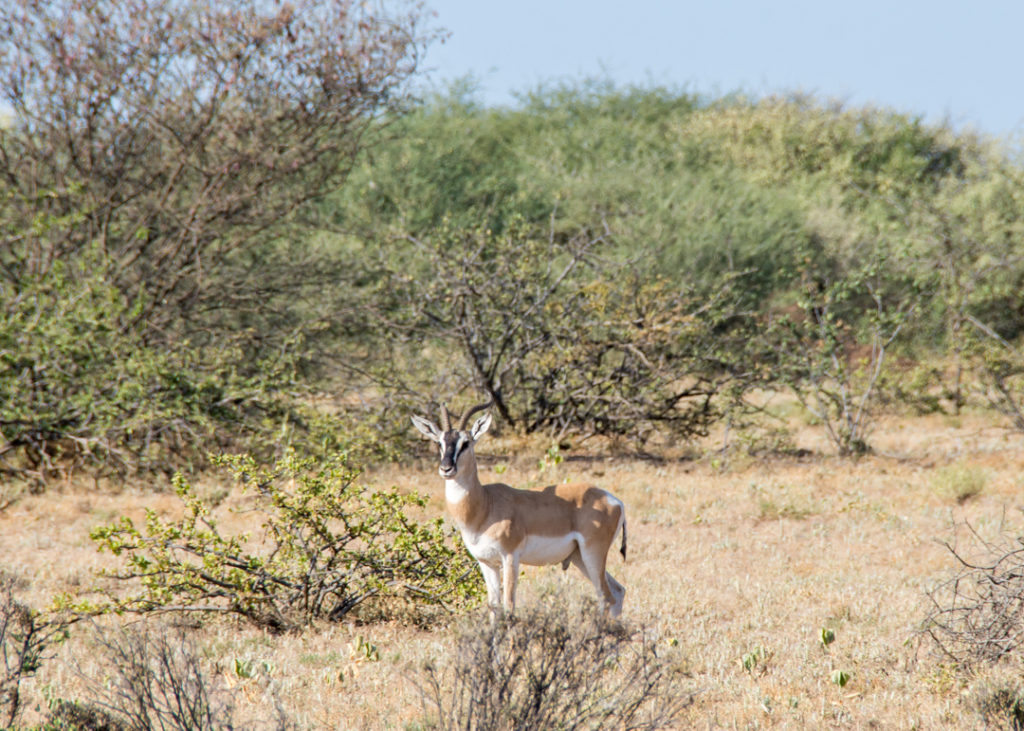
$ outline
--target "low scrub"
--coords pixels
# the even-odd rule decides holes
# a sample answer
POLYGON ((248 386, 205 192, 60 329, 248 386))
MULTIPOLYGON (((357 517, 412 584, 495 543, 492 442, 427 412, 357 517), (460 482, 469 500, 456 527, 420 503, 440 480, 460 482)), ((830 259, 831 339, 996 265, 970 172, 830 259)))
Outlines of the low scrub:
POLYGON ((611 232, 583 229, 564 242, 540 228, 516 220, 501 233, 444 229, 396 247, 380 297, 358 304, 360 316, 382 324, 374 348, 352 350, 345 363, 356 383, 368 377, 373 390, 386 394, 408 411, 435 398, 451 400, 469 386, 491 399, 502 424, 524 434, 543 433, 557 439, 568 434, 630 439, 643 446, 653 435, 667 434, 677 441, 705 435, 726 410, 741 410, 750 391, 771 382, 770 354, 756 336, 762 326, 745 302, 750 273, 724 276, 705 286, 680 286, 663 277, 652 277, 632 265, 605 272, 593 262, 610 248, 611 232))
MULTIPOLYGON (((181 631, 143 623, 125 627, 93 627, 92 637, 102 670, 86 673, 78 666, 76 673, 84 683, 83 697, 74 701, 52 700, 47 728, 58 729, 125 731, 194 731, 225 731, 234 728, 234 704, 230 693, 204 666, 198 646, 181 631)), ((277 724, 266 728, 287 728, 282 712, 277 724)))
POLYGON ((409 514, 425 505, 425 497, 392 490, 372 490, 359 482, 360 471, 343 456, 321 461, 289 454, 268 468, 262 468, 249 456, 224 457, 216 460, 240 481, 253 500, 252 510, 261 518, 260 539, 226 534, 219 527, 210 502, 200 497, 180 474, 173 481, 186 513, 180 520, 166 520, 150 510, 141 529, 126 516, 91 533, 98 547, 124 559, 123 568, 107 574, 137 587, 135 591, 98 602, 66 600, 80 613, 177 611, 231 613, 274 631, 297 630, 316 620, 338 621, 355 613, 365 618, 412 613, 414 620, 431 607, 451 607, 474 601, 482 593, 478 573, 467 553, 456 545, 440 519, 422 523, 409 514))
POLYGON ((970 557, 962 548, 946 544, 958 565, 956 572, 929 593, 931 607, 922 629, 940 651, 960 668, 966 670, 992 666, 1007 657, 1016 656, 1024 645, 1024 537, 994 542, 985 540, 972 531, 981 549, 979 558, 970 557))
POLYGON ((931 489, 942 498, 953 500, 959 504, 963 504, 983 492, 989 479, 986 472, 965 464, 952 464, 936 470, 930 482, 931 489))
POLYGON ((1000 667, 974 680, 965 691, 965 696, 968 706, 978 717, 986 729, 1002 731, 1021 731, 1024 727, 1024 683, 1021 678, 1021 668, 1019 662, 1009 667, 1000 667))
POLYGON ((679 713, 691 700, 677 685, 671 659, 659 657, 649 637, 600 615, 595 605, 564 607, 549 602, 490 624, 478 621, 462 630, 455 643, 452 657, 445 667, 428 665, 422 688, 425 701, 430 708, 430 728, 447 729, 525 730, 530 729, 652 729, 677 727, 679 713))
POLYGON ((15 598, 16 579, 0 572, 0 720, 6 728, 13 726, 26 706, 22 692, 22 682, 36 673, 44 661, 51 655, 54 648, 67 637, 67 622, 55 617, 47 618, 15 598))

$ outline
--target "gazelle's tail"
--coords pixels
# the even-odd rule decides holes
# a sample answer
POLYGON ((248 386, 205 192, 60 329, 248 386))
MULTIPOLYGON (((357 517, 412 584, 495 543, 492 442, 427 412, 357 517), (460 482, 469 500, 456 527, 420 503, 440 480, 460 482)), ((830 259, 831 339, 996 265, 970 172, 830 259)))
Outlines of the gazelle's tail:
POLYGON ((624 561, 626 560, 627 550, 627 533, 625 516, 623 515, 621 526, 621 539, 620 552, 622 556, 624 561))

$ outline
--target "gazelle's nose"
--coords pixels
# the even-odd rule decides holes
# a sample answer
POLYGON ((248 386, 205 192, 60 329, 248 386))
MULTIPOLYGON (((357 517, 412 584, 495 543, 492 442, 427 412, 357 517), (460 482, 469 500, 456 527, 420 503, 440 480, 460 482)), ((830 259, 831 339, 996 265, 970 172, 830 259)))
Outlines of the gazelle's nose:
POLYGON ((454 476, 457 470, 454 465, 450 466, 442 465, 439 468, 439 473, 442 477, 446 477, 446 478, 454 476))

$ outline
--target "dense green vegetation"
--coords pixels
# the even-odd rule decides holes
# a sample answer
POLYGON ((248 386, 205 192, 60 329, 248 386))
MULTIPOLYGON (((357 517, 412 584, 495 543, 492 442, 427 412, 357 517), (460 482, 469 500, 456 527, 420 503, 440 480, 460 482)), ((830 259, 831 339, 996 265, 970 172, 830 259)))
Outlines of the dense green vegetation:
POLYGON ((374 345, 362 353, 338 347, 339 362, 398 393, 445 399, 469 386, 494 395, 506 422, 522 430, 647 435, 665 427, 683 436, 702 433, 711 421, 745 411, 746 394, 762 386, 791 389, 823 421, 841 452, 866 450, 869 414, 881 398, 898 399, 914 408, 959 410, 968 401, 995 406, 1019 421, 1019 341, 1024 324, 1020 297, 1023 174, 1018 161, 994 141, 937 127, 883 110, 842 108, 811 99, 706 99, 664 88, 618 88, 600 82, 538 90, 513 109, 484 109, 463 89, 432 99, 402 121, 390 142, 366 156, 343 191, 318 205, 317 213, 334 247, 351 258, 348 296, 373 296, 347 301, 351 320, 373 313, 361 336, 374 345), (902 356, 900 370, 891 369, 893 350, 902 356))
MULTIPOLYGON (((625 436, 636 447, 704 434, 721 418, 744 424, 759 409, 751 393, 789 389, 819 418, 841 453, 868 450, 871 414, 886 399, 924 410, 993 405, 1021 428, 1022 224, 1024 169, 999 143, 881 110, 830 105, 813 98, 708 98, 671 89, 587 82, 537 89, 512 108, 481 107, 466 84, 411 106, 402 90, 428 34, 379 22, 366 30, 382 48, 371 84, 358 62, 331 70, 334 85, 350 79, 360 94, 343 96, 307 65, 283 66, 280 52, 318 57, 321 39, 303 24, 307 46, 290 48, 297 21, 289 9, 244 28, 247 57, 225 57, 218 36, 191 39, 188 13, 165 37, 140 36, 135 41, 190 54, 217 83, 164 68, 148 86, 110 86, 130 73, 135 59, 89 65, 78 50, 140 32, 124 15, 113 25, 88 12, 59 39, 42 33, 32 51, 54 59, 3 79, 15 116, 1 132, 0 375, 3 470, 41 480, 84 466, 117 474, 204 465, 211 446, 280 455, 287 446, 325 453, 363 433, 376 456, 396 453, 410 413, 445 401, 493 398, 503 425, 523 433, 625 436), (162 99, 163 116, 125 114, 162 99), (67 86, 46 84, 57 72, 73 74, 67 86)), ((28 52, 24 42, 9 42, 4 53, 28 52)), ((174 4, 152 3, 146 10, 159 15, 174 4)))

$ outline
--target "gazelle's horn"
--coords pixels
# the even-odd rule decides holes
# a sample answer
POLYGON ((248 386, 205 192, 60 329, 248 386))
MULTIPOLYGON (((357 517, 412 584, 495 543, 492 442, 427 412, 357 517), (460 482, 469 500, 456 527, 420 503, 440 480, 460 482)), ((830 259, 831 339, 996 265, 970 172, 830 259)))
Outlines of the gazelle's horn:
POLYGON ((465 430, 469 422, 471 416, 478 412, 486 409, 492 406, 494 402, 492 398, 490 401, 473 407, 466 412, 462 417, 459 428, 460 431, 465 430))
POLYGON ((451 429, 450 416, 446 404, 441 404, 441 427, 442 431, 446 432, 451 429))

